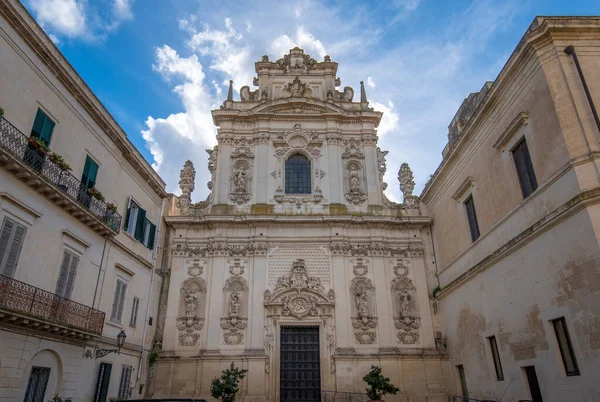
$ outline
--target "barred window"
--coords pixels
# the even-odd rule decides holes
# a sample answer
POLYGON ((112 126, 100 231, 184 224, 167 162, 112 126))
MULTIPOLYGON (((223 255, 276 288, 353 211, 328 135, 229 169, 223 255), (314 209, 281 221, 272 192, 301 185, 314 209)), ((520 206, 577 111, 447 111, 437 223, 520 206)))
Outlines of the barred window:
POLYGON ((285 169, 285 192, 288 194, 311 194, 311 165, 309 160, 304 156, 299 154, 295 154, 287 159, 285 169))

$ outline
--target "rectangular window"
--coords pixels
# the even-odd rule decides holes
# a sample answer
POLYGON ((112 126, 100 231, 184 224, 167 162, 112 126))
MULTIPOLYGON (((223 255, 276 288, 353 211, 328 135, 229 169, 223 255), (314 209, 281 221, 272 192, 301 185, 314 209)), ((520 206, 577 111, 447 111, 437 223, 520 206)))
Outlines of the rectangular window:
POLYGON ((131 381, 132 366, 127 365, 123 365, 122 368, 121 378, 119 387, 118 396, 118 400, 128 400, 131 396, 130 379, 131 381))
POLYGON ((110 320, 117 323, 121 323, 122 319, 125 301, 127 287, 127 283, 117 278, 114 297, 111 311, 111 315, 110 320))
POLYGON ((55 293, 59 296, 69 299, 71 298, 73 288, 76 275, 77 268, 79 261, 79 257, 69 251, 65 250, 63 256, 62 262, 61 264, 59 277, 57 282, 56 291, 55 293))
POLYGON ((457 368, 461 384, 462 397, 467 398, 468 398, 468 392, 466 380, 465 373, 463 365, 458 365, 457 368))
POLYGON ((38 109, 31 132, 31 136, 37 138, 47 146, 49 146, 55 124, 42 110, 38 109))
POLYGON ((112 364, 108 363, 101 363, 97 381, 96 389, 94 395, 94 402, 106 402, 110 380, 110 377, 112 369, 112 364))
POLYGON ((564 317, 552 321, 562 359, 567 376, 575 376, 580 374, 567 327, 566 322, 564 317))
POLYGON ((525 372, 529 387, 530 391, 531 398, 533 402, 543 402, 541 391, 537 377, 536 371, 534 366, 528 366, 523 368, 525 372))
POLYGON ((11 218, 5 217, 2 226, 0 233, 0 274, 10 277, 13 277, 18 261, 26 233, 26 227, 18 223, 11 218))
POLYGON ((88 155, 86 159, 83 172, 81 181, 86 190, 95 186, 99 167, 97 163, 88 155))
POLYGON ((477 217, 473 199, 472 195, 464 202, 467 214, 469 226, 470 231, 472 240, 474 242, 480 237, 480 233, 478 225, 477 217))
POLYGON ((128 324, 132 327, 136 327, 139 303, 139 298, 135 297, 134 296, 133 301, 131 315, 130 320, 130 324, 128 324))
POLYGON ((128 204, 126 215, 124 222, 124 229, 128 234, 134 235, 139 212, 141 208, 133 201, 130 196, 128 199, 128 204))
POLYGON ((46 390, 51 370, 50 368, 44 367, 39 367, 33 366, 29 378, 27 387, 24 399, 24 402, 44 402, 44 397, 46 390))
POLYGON ((532 164, 531 159, 525 139, 522 139, 513 149, 512 151, 515 164, 523 195, 524 198, 528 197, 530 194, 536 190, 538 186, 534 170, 532 164))
POLYGON ((497 379, 498 381, 502 381, 504 380, 502 367, 499 354, 497 343, 495 336, 492 336, 488 338, 489 341, 494 363, 497 379))

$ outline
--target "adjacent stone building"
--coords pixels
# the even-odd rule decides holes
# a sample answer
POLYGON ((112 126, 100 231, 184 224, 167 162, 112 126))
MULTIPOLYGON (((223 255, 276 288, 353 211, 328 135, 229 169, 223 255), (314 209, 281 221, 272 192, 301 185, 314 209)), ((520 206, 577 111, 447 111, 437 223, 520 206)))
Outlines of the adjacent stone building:
POLYGON ((339 91, 338 65, 328 56, 319 62, 297 47, 275 62, 265 56, 256 63, 255 90, 242 86, 239 101, 233 101, 231 85, 225 103, 211 114, 218 129, 218 145, 209 151, 210 195, 207 200, 191 203, 195 172, 191 162, 186 162, 180 175, 181 196, 172 198, 166 220, 169 250, 162 265, 165 279, 161 304, 165 310, 159 321, 162 350, 157 362, 152 397, 176 396, 210 399, 210 382, 231 362, 250 371, 241 386, 241 401, 316 400, 343 396, 342 392, 365 393, 362 378, 373 365, 380 365, 403 395, 385 399, 444 401, 450 390, 448 361, 441 340, 441 324, 436 303, 430 296, 436 283, 428 216, 423 214, 413 190, 412 171, 404 164, 399 179, 406 201, 400 205, 389 201, 383 194, 386 152, 377 147, 377 127, 383 115, 369 107, 363 83, 357 96, 349 85, 339 91))
POLYGON ((118 125, 18 0, 0 0, 0 106, 5 113, 0 118, 0 400, 5 401, 49 401, 55 394, 76 401, 105 401, 110 397, 126 398, 144 396, 145 388, 147 351, 153 340, 161 277, 153 273, 155 246, 165 192, 165 184, 138 152, 118 125), (117 336, 122 332, 127 336, 119 354, 106 352, 117 348, 117 336))
POLYGON ((600 177, 598 169, 600 150, 600 121, 594 105, 600 105, 600 18, 539 17, 534 20, 496 80, 467 98, 451 123, 442 162, 423 192, 422 199, 431 218, 437 270, 441 292, 437 293, 454 377, 454 394, 491 400, 600 401, 598 377, 600 370, 600 177))

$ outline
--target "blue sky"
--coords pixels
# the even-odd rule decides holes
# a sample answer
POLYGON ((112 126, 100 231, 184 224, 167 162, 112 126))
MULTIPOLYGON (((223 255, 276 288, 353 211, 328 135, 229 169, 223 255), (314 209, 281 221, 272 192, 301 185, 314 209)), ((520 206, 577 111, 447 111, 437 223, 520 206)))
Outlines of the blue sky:
POLYGON ((447 126, 464 98, 471 92, 478 91, 487 80, 494 80, 535 15, 591 15, 600 13, 597 0, 558 1, 528 0, 481 1, 453 0, 389 0, 377 2, 295 0, 232 1, 168 0, 23 0, 24 4, 127 133, 130 139, 167 182, 167 191, 178 192, 178 174, 186 158, 193 161, 197 171, 194 201, 202 201, 208 194, 207 150, 216 143, 210 110, 221 104, 226 96, 228 79, 233 79, 235 90, 252 83, 255 62, 265 53, 274 61, 297 44, 319 61, 328 53, 339 65, 338 73, 343 86, 350 85, 357 91, 361 80, 367 82, 367 94, 372 106, 385 113, 379 131, 381 148, 390 151, 387 158, 388 197, 397 201, 401 199, 396 176, 401 162, 408 162, 414 170, 417 194, 441 161, 441 152, 447 141, 447 126))

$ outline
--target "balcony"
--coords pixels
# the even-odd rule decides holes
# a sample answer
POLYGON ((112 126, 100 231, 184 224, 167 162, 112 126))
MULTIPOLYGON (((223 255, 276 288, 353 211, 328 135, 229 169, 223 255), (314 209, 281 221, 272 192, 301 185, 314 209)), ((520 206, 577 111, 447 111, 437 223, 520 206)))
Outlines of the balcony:
POLYGON ((103 201, 97 199, 90 195, 85 185, 68 171, 64 170, 44 153, 38 151, 29 145, 29 138, 3 117, 0 115, 0 166, 13 174, 13 175, 98 233, 103 236, 111 236, 119 233, 122 219, 121 215, 112 209, 103 201))
POLYGON ((102 334, 105 316, 103 312, 43 290, 0 274, 0 322, 7 323, 30 328, 72 338, 87 339, 102 334))

